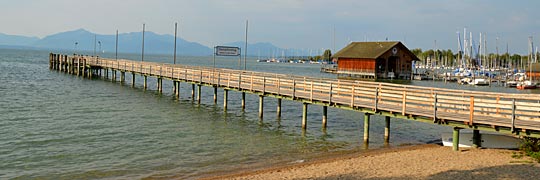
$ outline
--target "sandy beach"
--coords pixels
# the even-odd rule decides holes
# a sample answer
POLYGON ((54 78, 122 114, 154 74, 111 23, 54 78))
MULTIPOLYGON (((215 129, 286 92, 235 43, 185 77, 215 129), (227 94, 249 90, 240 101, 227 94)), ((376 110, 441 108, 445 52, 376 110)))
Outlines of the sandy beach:
POLYGON ((251 171, 249 170, 242 171, 231 174, 223 174, 207 178, 208 179, 327 179, 537 179, 540 175, 540 165, 527 157, 519 158, 513 158, 512 154, 518 151, 507 150, 485 149, 462 149, 458 152, 452 151, 450 147, 447 147, 431 144, 429 145, 422 145, 378 150, 367 152, 350 154, 337 157, 323 158, 299 163, 251 171))

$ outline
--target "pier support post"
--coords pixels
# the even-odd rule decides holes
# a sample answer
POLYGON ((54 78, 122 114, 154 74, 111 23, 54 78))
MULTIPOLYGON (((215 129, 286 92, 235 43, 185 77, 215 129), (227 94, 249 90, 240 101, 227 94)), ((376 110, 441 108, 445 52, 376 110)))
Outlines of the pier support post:
POLYGON ((364 136, 363 140, 364 138, 364 143, 369 143, 369 132, 370 118, 370 114, 366 113, 364 115, 364 136))
POLYGON ((175 93, 177 98, 180 99, 180 86, 181 88, 180 84, 181 85, 180 81, 176 81, 176 92, 175 93))
POLYGON ((86 77, 85 72, 86 74, 86 59, 83 59, 82 75, 84 77, 86 77))
POLYGON ((107 67, 105 70, 105 79, 108 79, 109 77, 109 70, 107 67))
POLYGON ((480 148, 481 146, 481 135, 479 130, 473 130, 473 140, 472 147, 475 148, 480 148))
POLYGON ((162 81, 163 83, 163 78, 159 78, 159 93, 162 93, 163 89, 163 84, 162 81))
POLYGON ((457 127, 454 127, 453 130, 453 151, 459 151, 459 132, 461 128, 457 127))
POLYGON ((121 83, 125 83, 125 73, 126 72, 122 71, 120 73, 121 78, 120 76, 120 81, 121 83))
POLYGON ((159 76, 156 80, 156 84, 157 82, 156 86, 156 90, 159 92, 160 88, 160 79, 159 76))
POLYGON ((228 90, 226 89, 224 89, 224 97, 223 95, 224 101, 224 111, 227 111, 227 106, 228 102, 227 104, 228 98, 228 90))
POLYGON ((176 97, 177 82, 174 80, 172 81, 173 85, 173 90, 172 91, 176 97))
POLYGON ((390 131, 390 118, 389 116, 385 116, 385 124, 384 139, 384 143, 389 143, 390 131))
POLYGON ((52 69, 52 53, 50 53, 49 56, 49 69, 52 69))
POLYGON ((282 100, 283 99, 279 98, 277 100, 277 117, 280 118, 281 116, 281 111, 282 107, 281 109, 282 104, 281 106, 282 102, 282 100))
POLYGON ((81 65, 80 58, 77 57, 77 66, 76 75, 79 76, 80 76, 81 72, 80 74, 81 69, 81 65))
POLYGON ((307 129, 307 115, 308 107, 308 103, 303 103, 302 120, 302 129, 305 130, 307 129))
MULTIPOLYGON (((111 74, 112 80, 114 83, 116 80, 116 71, 114 70, 112 70, 112 76, 111 74)), ((83 72, 84 74, 84 71, 83 72)))
POLYGON ((148 76, 144 75, 144 80, 143 87, 146 91, 147 87, 147 77, 148 76))
POLYGON ((326 129, 327 125, 327 112, 328 106, 323 106, 322 119, 322 128, 325 129, 326 129))
POLYGON ((197 86, 197 103, 200 104, 201 100, 201 86, 199 83, 197 86))
POLYGON ((259 119, 262 120, 263 118, 264 101, 264 97, 263 95, 259 95, 259 119))
POLYGON ((241 97, 242 95, 241 100, 241 109, 244 110, 245 110, 245 104, 246 106, 245 99, 245 92, 242 92, 242 93, 241 97))
POLYGON ((191 98, 192 100, 193 101, 195 97, 195 84, 192 84, 191 98))
POLYGON ((213 97, 214 103, 215 105, 217 102, 217 86, 214 86, 213 90, 214 88, 214 92, 213 97))
POLYGON ((135 88, 135 77, 136 79, 135 73, 132 73, 132 84, 131 82, 133 88, 134 86, 135 88))

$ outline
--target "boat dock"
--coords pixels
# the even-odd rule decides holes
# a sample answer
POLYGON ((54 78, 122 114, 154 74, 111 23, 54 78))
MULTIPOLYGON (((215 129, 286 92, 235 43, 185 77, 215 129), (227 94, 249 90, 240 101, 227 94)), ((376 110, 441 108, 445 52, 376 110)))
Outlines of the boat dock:
MULTIPOLYGON (((179 99, 181 84, 191 85, 191 98, 200 103, 202 87, 212 88, 214 104, 218 102, 218 89, 223 90, 223 110, 227 111, 228 91, 235 91, 242 94, 242 109, 245 109, 245 93, 255 94, 259 96, 259 117, 262 122, 264 114, 263 109, 265 97, 273 97, 277 102, 277 114, 281 116, 281 103, 282 99, 302 102, 303 109, 301 122, 302 129, 306 129, 308 122, 308 106, 316 105, 323 109, 323 114, 319 122, 324 130, 327 125, 327 111, 328 107, 350 110, 363 113, 364 127, 363 132, 365 144, 369 142, 370 117, 376 115, 385 117, 385 142, 389 142, 391 117, 453 127, 454 150, 458 150, 459 134, 460 129, 472 129, 476 134, 480 131, 493 131, 505 134, 535 137, 540 137, 540 94, 515 94, 460 90, 393 84, 387 83, 321 78, 316 78, 283 74, 184 65, 126 60, 84 56, 71 56, 51 53, 49 57, 49 69, 89 78, 99 77, 125 83, 126 74, 132 76, 131 86, 135 86, 135 78, 144 78, 143 88, 148 88, 147 77, 157 78, 157 91, 161 93, 163 89, 163 80, 167 80, 174 85, 173 92, 179 99)), ((475 145, 481 145, 478 140, 475 145)))

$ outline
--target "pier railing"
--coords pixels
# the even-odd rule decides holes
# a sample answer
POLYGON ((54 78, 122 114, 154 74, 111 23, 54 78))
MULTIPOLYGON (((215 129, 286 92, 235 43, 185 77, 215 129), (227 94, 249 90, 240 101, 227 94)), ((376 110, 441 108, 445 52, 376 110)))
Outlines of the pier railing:
POLYGON ((403 85, 387 83, 309 77, 281 74, 194 66, 166 64, 162 63, 133 61, 120 59, 119 60, 90 57, 73 57, 61 56, 68 63, 78 63, 90 68, 102 68, 143 75, 169 79, 176 81, 185 81, 205 85, 250 92, 265 95, 272 95, 277 97, 288 98, 309 103, 359 110, 370 113, 375 113, 381 111, 402 115, 404 117, 419 117, 428 118, 438 123, 459 122, 469 126, 483 125, 496 129, 500 127, 510 128, 513 133, 516 128, 524 132, 528 130, 540 131, 540 94, 520 94, 474 91, 403 85), (83 58, 85 61, 75 60, 77 58, 83 58))

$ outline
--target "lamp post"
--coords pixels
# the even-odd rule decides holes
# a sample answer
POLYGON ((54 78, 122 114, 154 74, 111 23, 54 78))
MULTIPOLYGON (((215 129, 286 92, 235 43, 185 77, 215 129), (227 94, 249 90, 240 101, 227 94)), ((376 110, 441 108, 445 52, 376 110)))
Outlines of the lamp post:
POLYGON ((177 51, 176 53, 177 43, 177 24, 175 21, 175 30, 174 45, 174 57, 173 64, 176 64, 176 57, 177 51))
POLYGON ((99 48, 99 52, 101 55, 102 51, 101 46, 101 41, 98 41, 99 48))
POLYGON ((145 25, 143 22, 142 40, 142 48, 141 61, 144 61, 144 37, 145 29, 145 25))
POLYGON ((74 53, 77 53, 77 48, 78 42, 75 42, 74 45, 74 53))

